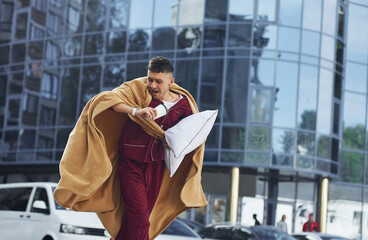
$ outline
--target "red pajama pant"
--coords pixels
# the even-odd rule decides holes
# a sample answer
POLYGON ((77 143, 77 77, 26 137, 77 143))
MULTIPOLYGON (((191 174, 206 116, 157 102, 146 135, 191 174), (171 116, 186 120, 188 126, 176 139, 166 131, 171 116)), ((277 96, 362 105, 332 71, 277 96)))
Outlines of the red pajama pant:
POLYGON ((149 225, 150 227, 149 217, 158 196, 162 181, 164 169, 164 161, 155 161, 148 163, 125 159, 120 158, 118 165, 118 171, 122 195, 125 208, 125 214, 121 228, 115 240, 149 240, 149 225))

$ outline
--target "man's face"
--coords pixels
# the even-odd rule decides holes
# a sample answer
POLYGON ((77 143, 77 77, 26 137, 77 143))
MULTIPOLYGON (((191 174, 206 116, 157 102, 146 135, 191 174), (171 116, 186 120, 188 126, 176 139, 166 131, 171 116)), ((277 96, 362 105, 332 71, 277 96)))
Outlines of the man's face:
POLYGON ((174 80, 172 73, 159 73, 151 72, 149 69, 147 75, 148 76, 148 80, 147 87, 148 87, 151 94, 154 99, 165 100, 169 91, 169 87, 173 84, 174 80))

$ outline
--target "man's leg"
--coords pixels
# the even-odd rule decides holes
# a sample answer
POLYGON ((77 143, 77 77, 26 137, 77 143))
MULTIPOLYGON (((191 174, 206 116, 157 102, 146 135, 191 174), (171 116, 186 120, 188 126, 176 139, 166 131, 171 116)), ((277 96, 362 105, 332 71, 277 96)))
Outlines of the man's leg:
POLYGON ((147 194, 147 203, 148 209, 150 214, 158 197, 162 182, 164 172, 164 168, 165 166, 164 161, 157 161, 149 164, 146 172, 146 176, 147 182, 149 182, 147 194))
POLYGON ((118 169, 122 195, 125 207, 125 219, 124 219, 119 233, 115 240, 149 240, 149 212, 147 202, 147 196, 145 175, 147 164, 124 159, 120 159, 118 169))

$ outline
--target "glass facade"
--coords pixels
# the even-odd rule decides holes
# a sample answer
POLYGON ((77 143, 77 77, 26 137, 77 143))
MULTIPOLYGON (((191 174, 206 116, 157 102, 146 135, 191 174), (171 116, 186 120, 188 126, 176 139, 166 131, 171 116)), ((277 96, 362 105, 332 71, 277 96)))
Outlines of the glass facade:
MULTIPOLYGON (((190 91, 197 101, 200 110, 219 109, 218 117, 206 145, 204 175, 208 169, 227 169, 235 165, 255 178, 252 193, 243 193, 241 202, 262 204, 256 214, 268 224, 274 224, 286 210, 289 228, 298 233, 308 211, 318 211, 318 188, 320 176, 331 178, 330 198, 331 206, 338 206, 344 201, 357 202, 351 221, 354 226, 346 237, 368 239, 366 186, 368 182, 367 163, 368 146, 367 135, 368 27, 368 3, 364 0, 123 0, 0 0, 0 170, 0 182, 11 181, 12 177, 7 171, 10 167, 21 175, 25 166, 46 166, 46 173, 55 174, 69 134, 87 101, 101 91, 110 90, 124 82, 146 74, 148 60, 157 54, 171 59, 175 66, 175 82, 190 91), (352 199, 338 196, 338 191, 354 191, 359 197, 352 199), (276 171, 281 181, 273 182, 272 171, 276 171), (275 196, 270 193, 273 185, 279 190, 275 196)), ((213 203, 210 208, 191 213, 191 217, 208 223, 226 219, 226 213, 215 212, 216 206, 222 209, 226 204, 226 195, 208 190, 207 194, 213 203)), ((327 230, 333 232, 340 224, 336 208, 330 207, 327 230)), ((252 214, 240 205, 242 218, 247 224, 252 214)), ((23 180, 38 180, 38 177, 19 178, 23 180)), ((241 189, 249 186, 241 183, 241 189)))

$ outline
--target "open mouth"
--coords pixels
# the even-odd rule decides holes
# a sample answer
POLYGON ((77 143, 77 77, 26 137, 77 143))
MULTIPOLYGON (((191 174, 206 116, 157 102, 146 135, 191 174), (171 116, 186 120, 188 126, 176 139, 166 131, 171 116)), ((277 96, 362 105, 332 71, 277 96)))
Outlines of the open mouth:
POLYGON ((157 94, 160 92, 156 90, 152 90, 151 88, 151 93, 156 95, 157 94))

